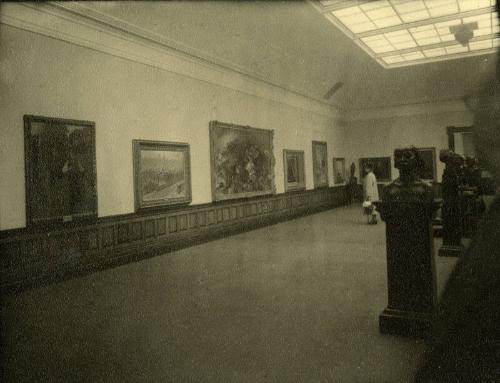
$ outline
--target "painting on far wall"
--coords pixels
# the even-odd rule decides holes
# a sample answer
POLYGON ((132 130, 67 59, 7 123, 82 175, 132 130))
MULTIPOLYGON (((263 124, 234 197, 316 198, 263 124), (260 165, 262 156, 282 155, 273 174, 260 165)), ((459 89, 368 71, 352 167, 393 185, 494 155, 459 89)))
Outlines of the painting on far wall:
POLYGON ((26 206, 27 226, 39 224, 45 224, 87 220, 97 218, 97 199, 95 129, 95 122, 25 115, 24 120, 25 146, 26 206))
POLYGON ((133 140, 134 164, 135 208, 137 210, 145 208, 157 207, 169 205, 186 204, 191 202, 190 158, 189 149, 189 145, 185 143, 179 143, 155 141, 133 140))
POLYGON ((346 181, 345 158, 333 158, 333 167, 334 183, 335 185, 344 184, 346 181))
POLYGON ((211 175, 213 200, 217 201, 271 194, 275 193, 273 143, 273 131, 215 121, 210 121, 210 136, 211 175))
POLYGON ((285 184, 285 192, 305 189, 304 162, 304 151, 295 150, 291 150, 283 149, 284 164, 285 184))
POLYGON ((360 180, 362 181, 366 174, 365 168, 366 164, 371 163, 373 167, 373 171, 377 179, 377 182, 391 182, 392 178, 391 171, 391 157, 374 157, 372 158, 360 158, 359 162, 360 180))
POLYGON ((416 148, 420 156, 423 161, 423 168, 420 175, 421 179, 430 182, 437 182, 436 155, 436 151, 434 147, 430 148, 416 148))
POLYGON ((313 166, 314 182, 314 188, 324 187, 328 187, 328 168, 327 143, 319 141, 313 141, 312 144, 313 166))

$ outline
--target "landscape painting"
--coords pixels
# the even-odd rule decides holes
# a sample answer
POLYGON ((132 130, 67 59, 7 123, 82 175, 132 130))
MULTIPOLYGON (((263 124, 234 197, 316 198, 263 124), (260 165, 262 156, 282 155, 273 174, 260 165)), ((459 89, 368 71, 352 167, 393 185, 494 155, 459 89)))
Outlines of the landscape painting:
POLYGON ((211 174, 213 200, 217 201, 271 194, 275 192, 274 176, 273 131, 213 121, 209 125, 210 132, 211 174))
POLYGON ((94 122, 25 115, 24 120, 25 145, 26 209, 27 225, 73 222, 97 218, 97 197, 95 135, 95 126, 94 122))
POLYGON ((392 182, 391 161, 391 157, 374 157, 372 158, 362 158, 359 160, 360 164, 359 170, 360 172, 360 180, 363 180, 366 175, 365 165, 369 162, 373 167, 373 171, 377 179, 377 182, 392 182))
POLYGON ((136 210, 153 207, 158 207, 167 205, 186 204, 191 202, 190 162, 189 145, 184 143, 178 143, 151 141, 133 140, 134 152, 134 170, 135 192, 135 204, 136 210))
POLYGON ((305 189, 304 162, 304 151, 294 150, 287 150, 286 148, 283 152, 284 162, 285 186, 285 192, 305 189))
POLYGON ((314 188, 324 187, 328 187, 328 169, 327 142, 313 141, 312 144, 313 164, 314 182, 314 188))

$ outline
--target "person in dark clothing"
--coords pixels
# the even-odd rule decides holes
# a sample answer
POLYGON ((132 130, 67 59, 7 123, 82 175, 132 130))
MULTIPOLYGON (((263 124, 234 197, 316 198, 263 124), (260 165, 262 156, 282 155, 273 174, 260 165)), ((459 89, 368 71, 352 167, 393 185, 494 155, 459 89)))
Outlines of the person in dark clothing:
MULTIPOLYGON (((450 382, 500 382, 500 201, 497 197, 480 223, 477 232, 464 256, 460 258, 447 283, 439 305, 434 332, 415 378, 415 383, 450 382)), ((479 161, 490 171, 497 182, 500 180, 500 92, 500 66, 498 61, 496 71, 486 82, 477 96, 477 106, 474 112, 474 136, 477 152, 480 156, 479 161)))

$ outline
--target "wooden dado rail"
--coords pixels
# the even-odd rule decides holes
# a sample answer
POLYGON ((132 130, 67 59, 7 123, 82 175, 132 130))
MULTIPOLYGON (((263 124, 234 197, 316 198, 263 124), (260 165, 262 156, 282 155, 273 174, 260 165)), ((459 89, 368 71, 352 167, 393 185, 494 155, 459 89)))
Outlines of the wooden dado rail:
POLYGON ((10 292, 50 282, 69 278, 73 276, 130 262, 224 236, 295 217, 346 204, 346 190, 344 186, 273 195, 255 198, 181 207, 174 210, 98 218, 96 222, 91 224, 40 231, 17 229, 0 232, 0 274, 2 290, 10 292))

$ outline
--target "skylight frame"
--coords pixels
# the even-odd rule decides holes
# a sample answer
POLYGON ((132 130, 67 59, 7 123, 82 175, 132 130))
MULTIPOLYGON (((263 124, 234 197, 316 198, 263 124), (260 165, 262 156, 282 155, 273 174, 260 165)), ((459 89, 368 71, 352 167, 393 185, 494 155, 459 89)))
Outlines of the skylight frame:
MULTIPOLYGON (((499 37, 500 28, 496 15, 495 0, 476 0, 476 3, 482 3, 479 8, 470 2, 464 5, 463 0, 411 0, 407 2, 396 0, 329 0, 323 0, 326 6, 317 0, 307 0, 322 14, 383 67, 387 69, 427 63, 495 53, 500 44, 499 37), (369 17, 372 9, 377 9, 389 5, 400 19, 399 24, 381 28, 376 27, 361 31, 353 32, 335 14, 349 13, 348 9, 356 7, 357 12, 361 11, 368 16, 369 22, 374 22, 369 17), (487 22, 478 23, 479 27, 470 42, 474 48, 488 45, 491 48, 473 50, 467 46, 467 51, 458 48, 455 36, 449 32, 449 24, 456 25, 460 22, 464 24, 463 18, 480 19, 485 15, 489 15, 489 27, 487 22), (384 45, 366 44, 367 39, 380 39, 387 34, 407 30, 413 38, 413 44, 409 40, 407 45, 390 43, 384 45), (402 16, 410 12, 399 12, 398 7, 420 11, 424 9, 430 14, 429 4, 431 9, 442 7, 447 4, 451 5, 450 9, 441 8, 432 14, 439 16, 409 22, 405 22, 402 16), (427 40, 416 38, 410 33, 410 28, 422 27, 427 25, 434 25, 434 37, 427 40), (424 52, 432 49, 442 48, 446 53, 442 55, 427 58, 424 52), (415 57, 415 59, 389 63, 384 60, 390 56, 415 57), (416 59, 421 56, 415 52, 420 52, 426 58, 416 59), (485 40, 491 41, 489 45, 485 40)), ((378 12, 376 16, 383 19, 382 13, 378 12)))

